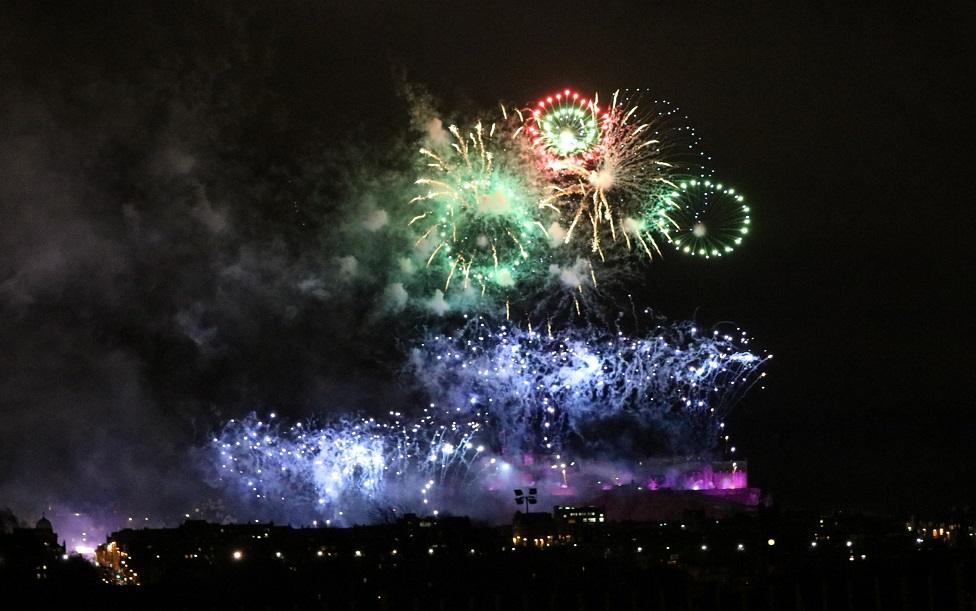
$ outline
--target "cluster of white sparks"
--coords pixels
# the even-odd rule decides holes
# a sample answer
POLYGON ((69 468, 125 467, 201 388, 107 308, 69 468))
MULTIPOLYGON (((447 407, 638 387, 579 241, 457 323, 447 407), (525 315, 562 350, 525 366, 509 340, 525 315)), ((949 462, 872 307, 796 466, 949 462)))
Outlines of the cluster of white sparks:
POLYGON ((456 413, 486 424, 484 428, 490 442, 504 452, 548 452, 595 442, 585 439, 587 427, 614 420, 638 428, 660 428, 679 447, 702 451, 709 449, 724 427, 724 420, 731 407, 764 375, 757 370, 770 355, 759 355, 749 350, 750 338, 740 329, 727 331, 720 329, 700 330, 690 322, 653 327, 647 334, 635 335, 586 327, 555 332, 548 328, 524 329, 517 326, 494 325, 480 318, 471 321, 459 332, 452 335, 432 334, 414 350, 409 363, 413 374, 439 403, 452 406, 456 413))
POLYGON ((587 435, 587 429, 603 425, 660 431, 676 445, 707 451, 720 439, 728 409, 765 375, 757 371, 768 356, 749 351, 750 340, 743 331, 700 330, 691 323, 657 326, 640 336, 585 327, 554 332, 550 329, 525 329, 475 317, 453 335, 431 334, 413 349, 407 369, 433 401, 415 418, 393 411, 384 418, 346 419, 327 426, 297 423, 284 428, 274 416, 265 421, 254 416, 229 422, 212 442, 223 480, 254 501, 311 509, 311 514, 337 521, 349 512, 372 506, 431 511, 496 486, 501 475, 528 454, 559 466, 567 454, 612 450, 612 440, 603 435, 587 435))
POLYGON ((485 448, 473 443, 481 425, 475 422, 439 424, 427 409, 425 415, 407 424, 399 412, 390 412, 384 421, 373 418, 345 419, 329 425, 295 423, 288 427, 280 425, 274 412, 266 421, 254 415, 229 421, 212 441, 211 446, 219 463, 219 476, 242 496, 258 503, 305 509, 305 513, 341 521, 346 513, 378 505, 422 506, 431 504, 434 488, 459 482, 467 476, 471 463, 485 448), (417 494, 395 499, 389 497, 394 487, 399 492, 414 490, 417 494))

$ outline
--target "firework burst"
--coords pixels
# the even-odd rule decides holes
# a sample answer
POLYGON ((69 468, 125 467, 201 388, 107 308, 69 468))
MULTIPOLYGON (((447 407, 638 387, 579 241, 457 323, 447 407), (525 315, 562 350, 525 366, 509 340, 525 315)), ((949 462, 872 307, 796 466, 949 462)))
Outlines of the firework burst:
POLYGON ((453 125, 449 129, 452 139, 449 147, 442 151, 424 148, 419 151, 426 164, 426 173, 415 182, 426 191, 410 200, 416 211, 407 224, 418 232, 414 247, 422 252, 425 264, 443 282, 442 289, 446 294, 453 286, 465 291, 478 290, 482 296, 490 289, 502 293, 512 288, 521 279, 543 271, 548 245, 548 233, 539 220, 537 203, 541 197, 541 176, 537 175, 520 139, 516 138, 515 120, 506 113, 501 122, 486 126, 479 122, 466 134, 453 125))
POLYGON ((692 160, 698 141, 695 131, 673 105, 655 100, 643 105, 639 92, 613 93, 609 108, 602 114, 600 138, 589 155, 579 158, 549 160, 548 165, 553 177, 550 193, 541 205, 556 215, 562 234, 562 241, 567 244, 579 242, 602 261, 607 261, 606 245, 619 245, 628 252, 637 251, 651 259, 662 254, 659 244, 662 221, 667 222, 672 203, 662 194, 676 187, 676 178, 693 172, 692 160))
POLYGON ((532 139, 533 144, 545 154, 559 159, 568 164, 579 163, 591 156, 601 137, 601 126, 608 118, 607 113, 601 113, 597 99, 584 98, 569 88, 540 100, 531 110, 526 132, 532 139))
POLYGON ((680 183, 664 197, 671 211, 667 219, 658 220, 662 232, 666 234, 676 249, 687 254, 706 258, 719 257, 732 252, 749 233, 751 225, 750 208, 745 202, 744 196, 731 187, 708 180, 691 179, 680 183))

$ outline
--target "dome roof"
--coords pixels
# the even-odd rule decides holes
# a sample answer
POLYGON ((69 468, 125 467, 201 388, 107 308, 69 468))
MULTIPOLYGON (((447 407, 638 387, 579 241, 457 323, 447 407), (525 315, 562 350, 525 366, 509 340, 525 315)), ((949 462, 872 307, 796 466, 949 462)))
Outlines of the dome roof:
POLYGON ((41 519, 37 521, 35 529, 39 530, 54 531, 51 522, 42 515, 41 519))

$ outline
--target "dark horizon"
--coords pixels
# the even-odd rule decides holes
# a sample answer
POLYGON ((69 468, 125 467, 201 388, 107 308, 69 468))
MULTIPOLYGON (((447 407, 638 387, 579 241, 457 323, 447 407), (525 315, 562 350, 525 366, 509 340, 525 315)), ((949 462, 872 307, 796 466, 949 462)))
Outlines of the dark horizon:
POLYGON ((808 4, 745 6, 675 3, 529 6, 295 2, 280 6, 206 4, 180 7, 166 3, 8 6, 0 10, 0 409, 0 508, 9 505, 22 517, 40 514, 49 502, 183 515, 184 505, 211 492, 205 481, 186 476, 195 450, 226 420, 255 410, 295 420, 352 408, 375 414, 399 400, 392 355, 398 344, 356 310, 356 295, 329 304, 294 288, 332 262, 332 215, 373 197, 348 188, 386 179, 365 175, 404 142, 411 117, 398 92, 400 79, 429 91, 445 112, 494 109, 500 100, 526 103, 562 86, 604 93, 627 87, 647 88, 686 111, 718 173, 743 187, 753 204, 754 235, 731 258, 704 262, 671 254, 649 265, 634 300, 675 320, 739 324, 776 358, 767 365, 766 389, 748 394, 729 420, 739 454, 749 461, 750 481, 785 506, 849 508, 898 514, 976 505, 976 428, 968 369, 973 257, 967 234, 976 221, 967 187, 975 123, 963 92, 971 87, 973 9, 967 5, 823 9, 808 4))

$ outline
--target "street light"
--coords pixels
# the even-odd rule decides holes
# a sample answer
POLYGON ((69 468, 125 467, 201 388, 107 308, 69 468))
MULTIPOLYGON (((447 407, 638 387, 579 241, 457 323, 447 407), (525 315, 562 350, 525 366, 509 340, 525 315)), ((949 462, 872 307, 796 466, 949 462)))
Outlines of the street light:
POLYGON ((515 501, 517 505, 526 505, 526 513, 530 512, 529 505, 537 504, 537 488, 528 488, 528 494, 523 493, 522 489, 514 489, 515 501))

